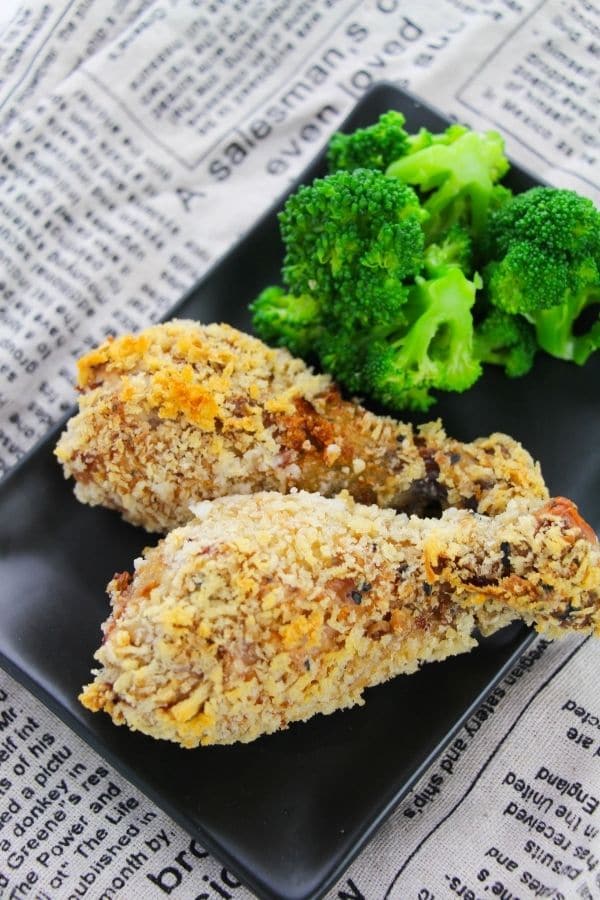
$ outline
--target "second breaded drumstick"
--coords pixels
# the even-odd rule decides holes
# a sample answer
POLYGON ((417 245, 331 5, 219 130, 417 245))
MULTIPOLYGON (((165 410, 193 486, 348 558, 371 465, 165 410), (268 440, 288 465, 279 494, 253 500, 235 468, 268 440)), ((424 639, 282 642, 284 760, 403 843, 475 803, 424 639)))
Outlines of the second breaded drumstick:
POLYGON ((500 433, 465 444, 448 438, 437 421, 418 428, 367 411, 357 403, 345 401, 328 376, 315 374, 303 361, 226 325, 173 321, 106 342, 79 361, 80 408, 59 440, 56 453, 67 475, 76 479, 76 494, 81 501, 119 510, 125 519, 150 531, 164 532, 191 519, 190 502, 231 494, 271 490, 286 492, 296 488, 331 496, 346 488, 358 501, 410 512, 435 514, 447 507, 467 507, 494 516, 514 497, 544 498, 548 495, 538 467, 518 442, 500 433))
POLYGON ((494 519, 454 508, 437 520, 412 518, 353 502, 346 494, 330 500, 315 494, 257 494, 246 497, 228 497, 198 504, 194 521, 172 532, 135 564, 135 576, 117 575, 110 585, 114 612, 104 627, 104 643, 95 655, 101 666, 79 699, 92 711, 105 710, 116 723, 189 747, 250 740, 311 716, 360 703, 364 689, 398 674, 414 672, 421 663, 468 651, 475 643, 472 633, 476 626, 490 633, 518 616, 553 638, 571 630, 600 635, 600 550, 596 539, 571 502, 562 499, 531 507, 519 500, 494 519))

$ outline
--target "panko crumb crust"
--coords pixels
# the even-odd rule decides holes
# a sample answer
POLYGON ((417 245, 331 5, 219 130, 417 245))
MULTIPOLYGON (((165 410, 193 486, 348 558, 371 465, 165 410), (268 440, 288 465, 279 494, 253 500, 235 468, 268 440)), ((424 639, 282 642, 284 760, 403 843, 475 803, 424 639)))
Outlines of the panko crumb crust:
POLYGON ((191 519, 190 502, 237 493, 302 489, 331 496, 346 488, 358 501, 420 513, 451 506, 471 508, 490 515, 498 514, 514 497, 548 497, 538 466, 518 443, 506 435, 496 434, 465 444, 449 439, 438 421, 417 428, 364 410, 358 403, 345 401, 328 376, 317 374, 285 350, 270 348, 260 341, 229 326, 176 320, 107 341, 83 357, 78 364, 79 413, 71 419, 55 450, 67 476, 75 478, 75 493, 82 502, 117 509, 128 522, 162 533, 191 519))
POLYGON ((197 504, 194 521, 172 532, 135 562, 135 573, 116 575, 109 587, 114 611, 104 627, 104 643, 95 655, 100 667, 79 698, 90 711, 106 711, 116 723, 188 747, 249 741, 315 715, 362 703, 364 688, 473 647, 475 626, 490 633, 518 615, 552 637, 570 630, 600 633, 600 557, 596 538, 569 501, 558 500, 542 505, 515 501, 494 519, 465 510, 448 509, 439 520, 416 518, 356 503, 346 493, 330 500, 314 494, 257 493, 251 496, 233 496, 197 504))

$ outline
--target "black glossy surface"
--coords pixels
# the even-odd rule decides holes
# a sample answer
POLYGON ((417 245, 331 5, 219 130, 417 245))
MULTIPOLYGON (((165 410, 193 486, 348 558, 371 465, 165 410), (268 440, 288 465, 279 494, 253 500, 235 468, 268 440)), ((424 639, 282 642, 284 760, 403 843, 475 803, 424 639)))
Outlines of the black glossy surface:
MULTIPOLYGON (((159 804, 261 896, 299 900, 321 894, 404 795, 463 720, 531 639, 529 633, 517 627, 503 631, 470 655, 427 667, 420 673, 368 691, 366 706, 292 727, 289 731, 242 746, 184 751, 114 727, 106 716, 87 714, 75 700, 81 685, 86 681, 108 607, 104 589, 113 572, 129 568, 149 536, 125 524, 110 512, 78 505, 52 456, 52 436, 0 488, 0 658, 9 671, 21 680, 118 769, 159 804)), ((434 412, 443 417, 448 431, 463 440, 499 429, 515 435, 541 460, 551 491, 572 496, 595 527, 600 527, 600 418, 597 414, 600 359, 582 369, 542 359, 528 378, 513 383, 497 372, 490 372, 467 395, 444 398, 434 412)), ((277 280, 281 253, 274 211, 186 298, 176 315, 248 326, 247 303, 264 284, 277 280)), ((401 108, 407 115, 409 127, 444 127, 436 116, 389 86, 381 86, 360 104, 347 127, 367 124, 388 108, 401 108)), ((314 168, 302 178, 307 181, 318 170, 314 168)), ((531 183, 522 175, 518 187, 531 183)))

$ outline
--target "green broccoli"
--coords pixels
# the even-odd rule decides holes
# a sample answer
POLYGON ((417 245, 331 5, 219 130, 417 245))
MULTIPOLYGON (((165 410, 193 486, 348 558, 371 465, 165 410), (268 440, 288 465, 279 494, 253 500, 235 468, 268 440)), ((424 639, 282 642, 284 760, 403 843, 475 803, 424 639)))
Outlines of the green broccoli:
POLYGON ((506 374, 510 377, 519 377, 525 375, 532 367, 537 349, 537 342, 533 326, 520 316, 514 316, 493 308, 489 315, 476 327, 474 350, 475 355, 481 362, 503 366, 506 374))
POLYGON ((319 304, 312 296, 305 294, 296 296, 288 293, 280 286, 269 286, 263 290, 250 306, 255 330, 263 340, 273 345, 287 347, 293 355, 307 357, 315 353, 315 344, 322 330, 320 318, 319 304))
POLYGON ((432 276, 444 271, 451 265, 459 266, 466 274, 472 271, 472 264, 473 243, 467 230, 455 224, 445 234, 441 235, 439 240, 426 246, 424 254, 424 263, 427 273, 432 276))
MULTIPOLYGON (((488 218, 501 208, 513 198, 513 193, 506 185, 495 184, 491 193, 488 208, 488 218)), ((485 233, 482 239, 483 241, 485 238, 485 233)))
MULTIPOLYGON (((498 206, 496 182, 508 171, 509 164, 504 154, 504 145, 501 136, 495 131, 480 133, 468 130, 464 126, 452 125, 440 136, 421 131, 407 154, 394 161, 386 170, 386 174, 418 188, 421 193, 424 207, 430 217, 425 227, 428 238, 433 241, 455 224, 459 224, 466 228, 474 239, 479 239, 484 232, 489 208, 498 206)), ((504 198, 506 189, 502 189, 500 197, 504 198)))
POLYGON ((413 278, 422 265, 424 236, 421 224, 425 216, 414 190, 374 170, 358 169, 351 172, 340 171, 301 188, 289 198, 280 217, 281 232, 286 250, 282 274, 289 291, 297 295, 310 295, 317 298, 323 318, 341 320, 346 330, 351 327, 369 327, 376 323, 395 320, 408 296, 403 280, 413 278))
POLYGON ((417 276, 406 310, 406 324, 382 338, 373 341, 367 349, 363 378, 364 386, 373 397, 388 406, 426 411, 435 401, 430 389, 464 392, 481 376, 481 367, 474 354, 472 309, 479 280, 469 280, 458 266, 450 264, 444 272, 440 267, 438 275, 428 279, 417 276))
POLYGON ((477 289, 481 284, 479 277, 468 278, 464 270, 470 259, 470 241, 467 234, 459 228, 453 228, 439 245, 429 245, 424 252, 422 274, 414 278, 401 314, 391 326, 380 325, 370 330, 367 335, 357 335, 349 353, 342 339, 337 338, 329 348, 329 357, 320 359, 338 379, 353 391, 368 394, 385 405, 393 408, 425 411, 436 401, 431 390, 464 391, 481 376, 481 367, 474 354, 472 309, 477 289))
POLYGON ((487 235, 487 264, 483 272, 490 302, 500 309, 511 314, 520 314, 533 324, 540 347, 555 357, 583 364, 600 345, 600 314, 582 330, 580 316, 592 314, 592 307, 600 303, 600 213, 590 200, 572 191, 545 187, 537 187, 516 196, 491 214, 487 235))
POLYGON ((371 127, 332 137, 327 155, 332 174, 298 190, 288 200, 279 218, 285 249, 282 287, 267 287, 251 305, 255 331, 269 343, 288 347, 293 353, 318 363, 352 393, 367 395, 395 409, 427 410, 434 402, 434 390, 464 391, 478 379, 484 362, 502 366, 511 378, 530 371, 538 345, 556 356, 582 364, 600 344, 600 226, 600 214, 590 201, 570 191, 539 187, 516 196, 498 182, 509 168, 501 137, 495 132, 477 133, 455 123, 438 135, 425 129, 408 136, 402 114, 389 111, 371 127), (482 266, 485 280, 485 318, 475 327, 472 311, 482 280, 476 271, 482 266))
POLYGON ((434 401, 432 389, 464 391, 481 375, 481 367, 473 352, 473 321, 471 313, 479 278, 469 279, 471 242, 468 232, 456 225, 441 236, 439 243, 425 246, 423 223, 427 218, 413 189, 375 170, 356 169, 351 172, 341 171, 299 189, 287 202, 280 216, 281 230, 286 250, 283 269, 285 288, 267 288, 252 305, 255 332, 271 343, 282 344, 306 357, 316 354, 322 366, 352 393, 370 394, 376 399, 396 408, 427 409, 434 401))
POLYGON ((412 135, 408 135, 407 149, 403 155, 407 153, 414 153, 436 144, 450 144, 470 131, 467 127, 454 122, 453 124, 447 127, 444 132, 434 133, 423 127, 417 133, 412 135))
POLYGON ((408 135, 404 129, 405 117, 400 113, 393 110, 381 115, 377 123, 366 128, 356 130, 349 134, 335 133, 330 140, 327 152, 327 158, 330 172, 345 170, 351 171, 357 168, 366 168, 384 171, 390 163, 405 153, 408 147, 408 135))
POLYGON ((365 391, 363 374, 366 351, 365 335, 357 331, 345 331, 331 326, 320 333, 316 348, 317 353, 322 369, 332 375, 337 382, 342 385, 352 394, 359 394, 365 391))

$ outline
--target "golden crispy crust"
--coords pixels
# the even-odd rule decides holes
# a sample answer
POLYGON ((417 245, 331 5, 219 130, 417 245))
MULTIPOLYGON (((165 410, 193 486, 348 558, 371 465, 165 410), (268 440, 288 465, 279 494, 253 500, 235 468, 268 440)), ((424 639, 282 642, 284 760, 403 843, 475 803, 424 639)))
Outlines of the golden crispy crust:
POLYGON ((136 562, 133 579, 121 574, 109 585, 114 611, 104 628, 105 642, 95 655, 102 666, 79 698, 88 709, 107 711, 116 723, 186 746, 248 741, 314 715, 361 703, 364 688, 417 668, 424 661, 438 660, 472 648, 474 626, 492 631, 519 615, 552 636, 571 629, 600 632, 600 554, 566 500, 535 507, 517 501, 493 520, 466 510, 447 510, 440 520, 411 518, 355 502, 346 494, 333 499, 305 493, 287 495, 258 493, 248 497, 234 496, 197 504, 195 521, 174 531, 136 562))
POLYGON ((76 479, 75 493, 82 502, 118 509, 126 520, 152 531, 164 532, 190 520, 189 503, 229 494, 273 490, 287 492, 296 487, 330 496, 346 488, 358 501, 422 513, 459 505, 492 515, 504 509, 511 498, 532 496, 543 499, 548 495, 538 467, 519 443, 500 433, 466 444, 448 439, 438 421, 419 428, 368 412, 358 404, 344 401, 328 376, 314 374, 302 361, 226 325, 174 321, 104 343, 79 361, 80 409, 59 440, 56 453, 67 475, 76 479))
POLYGON ((484 606, 478 617, 479 627, 485 634, 489 617, 495 631, 495 616, 507 609, 550 638, 558 638, 568 631, 579 631, 600 636, 600 550, 596 534, 580 515, 573 501, 560 497, 555 498, 512 521, 506 516, 489 522, 484 546, 475 519, 464 519, 460 532, 452 536, 452 553, 443 545, 450 537, 441 529, 436 531, 425 546, 425 563, 428 575, 434 585, 439 581, 448 586, 457 602, 472 605, 475 590, 484 606))

